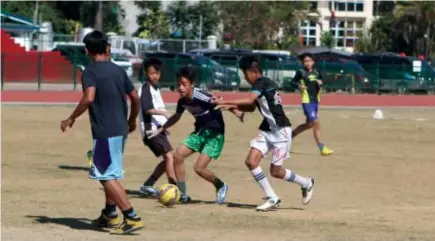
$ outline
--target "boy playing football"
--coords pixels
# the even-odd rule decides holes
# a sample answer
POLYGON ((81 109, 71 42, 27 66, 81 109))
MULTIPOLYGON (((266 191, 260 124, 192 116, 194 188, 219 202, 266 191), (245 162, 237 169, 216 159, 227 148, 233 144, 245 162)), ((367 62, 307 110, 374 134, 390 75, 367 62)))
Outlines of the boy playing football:
POLYGON ((89 114, 93 141, 93 156, 89 173, 89 178, 97 180, 102 184, 105 194, 105 206, 100 216, 92 223, 100 227, 114 228, 110 233, 117 234, 126 234, 143 228, 144 224, 133 208, 123 187, 118 180, 123 178, 123 158, 124 148, 128 133, 134 131, 136 127, 136 120, 139 110, 139 98, 132 83, 126 74, 125 70, 110 61, 110 47, 107 35, 99 31, 93 31, 85 36, 84 41, 87 55, 92 59, 92 64, 87 67, 82 76, 83 95, 77 107, 69 117, 61 122, 61 129, 64 133, 68 127, 72 127, 76 119, 88 110, 89 114), (126 94, 131 99, 131 112, 127 120, 128 108, 126 94), (124 217, 123 222, 119 217, 116 210, 118 206, 124 217))
POLYGON ((159 59, 153 58, 145 60, 140 74, 145 74, 146 81, 140 89, 139 94, 141 101, 140 115, 141 123, 141 133, 144 144, 153 152, 156 157, 162 156, 163 160, 156 166, 154 171, 148 179, 140 187, 140 192, 148 196, 158 196, 158 190, 153 187, 155 183, 166 170, 169 184, 177 185, 174 167, 173 149, 168 139, 167 134, 163 132, 150 139, 146 134, 146 132, 152 130, 156 130, 165 124, 170 115, 165 108, 165 105, 158 86, 161 74, 162 63, 159 59))
MULTIPOLYGON (((182 194, 179 202, 187 202, 191 199, 186 193, 186 189, 184 167, 184 159, 195 153, 200 153, 199 157, 194 165, 194 169, 197 174, 215 186, 216 190, 216 204, 223 204, 227 194, 228 189, 228 185, 206 168, 212 159, 218 159, 224 146, 224 139, 225 126, 221 110, 213 109, 217 106, 211 103, 212 95, 195 87, 194 86, 196 76, 194 70, 190 67, 183 67, 177 72, 178 90, 180 94, 180 98, 177 104, 176 113, 172 115, 164 125, 155 131, 149 131, 150 138, 164 132, 179 121, 185 110, 191 113, 196 121, 194 125, 195 129, 182 143, 177 149, 175 155, 175 169, 180 190, 182 194)), ((236 110, 232 112, 243 122, 243 113, 236 110)))
POLYGON ((318 109, 320 98, 320 89, 322 84, 322 76, 317 70, 313 68, 314 62, 314 58, 311 54, 307 53, 308 54, 303 54, 300 58, 303 65, 303 69, 298 71, 292 81, 292 85, 300 89, 302 101, 302 106, 304 113, 306 117, 306 122, 296 127, 293 132, 292 138, 294 138, 301 133, 309 129, 313 128, 313 135, 322 155, 326 156, 331 155, 333 151, 324 145, 320 138, 320 124, 318 118, 318 109))
POLYGON ((251 148, 245 163, 265 193, 266 202, 256 208, 259 211, 266 211, 278 207, 281 202, 268 180, 260 165, 260 161, 271 151, 272 157, 270 168, 270 172, 273 177, 299 184, 302 190, 302 203, 305 205, 311 201, 313 192, 314 183, 314 179, 307 177, 303 177, 288 169, 282 167, 284 160, 288 158, 291 145, 291 124, 289 120, 285 115, 277 89, 275 82, 263 76, 259 61, 255 56, 246 56, 241 58, 240 63, 240 67, 244 74, 247 81, 252 85, 252 89, 248 98, 233 100, 220 100, 214 99, 213 103, 215 103, 223 109, 232 109, 236 108, 245 111, 253 112, 257 106, 264 119, 259 127, 260 132, 250 143, 251 148))

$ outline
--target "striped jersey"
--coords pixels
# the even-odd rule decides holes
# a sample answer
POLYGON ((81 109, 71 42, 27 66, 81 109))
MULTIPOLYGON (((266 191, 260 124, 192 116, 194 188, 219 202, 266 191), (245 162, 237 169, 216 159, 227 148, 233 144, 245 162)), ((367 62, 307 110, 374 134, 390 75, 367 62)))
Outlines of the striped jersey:
POLYGON ((202 90, 198 88, 194 88, 192 100, 189 100, 185 98, 181 98, 178 100, 176 112, 181 115, 186 109, 195 119, 195 132, 205 129, 211 130, 215 132, 224 134, 225 130, 225 126, 221 110, 216 110, 214 109, 216 105, 211 103, 212 95, 207 92, 202 90))
POLYGON ((277 91, 277 86, 275 82, 270 79, 266 77, 261 77, 252 84, 251 92, 258 94, 258 96, 256 100, 256 104, 259 110, 263 117, 263 120, 259 128, 260 130, 267 131, 274 131, 280 128, 285 127, 290 127, 291 124, 284 111, 279 93, 277 91))

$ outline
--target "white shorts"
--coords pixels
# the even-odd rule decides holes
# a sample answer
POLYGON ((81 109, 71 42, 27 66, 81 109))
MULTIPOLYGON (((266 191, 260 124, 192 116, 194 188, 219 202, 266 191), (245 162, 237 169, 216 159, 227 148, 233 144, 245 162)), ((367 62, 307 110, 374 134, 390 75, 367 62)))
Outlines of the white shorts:
POLYGON ((292 129, 289 127, 284 127, 274 131, 260 131, 258 135, 252 140, 250 144, 251 148, 254 148, 262 152, 264 158, 271 150, 272 154, 271 164, 274 165, 279 166, 283 165, 284 160, 290 157, 290 152, 292 140, 292 129))

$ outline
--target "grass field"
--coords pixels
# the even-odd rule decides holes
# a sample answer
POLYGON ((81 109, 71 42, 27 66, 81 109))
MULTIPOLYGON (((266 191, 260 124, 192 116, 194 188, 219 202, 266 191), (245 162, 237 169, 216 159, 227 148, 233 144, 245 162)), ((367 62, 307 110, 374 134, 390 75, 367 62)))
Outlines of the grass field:
MULTIPOLYGON (((154 200, 141 198, 137 191, 139 186, 152 170, 157 162, 156 158, 141 144, 139 131, 130 135, 126 148, 125 163, 126 177, 122 182, 130 196, 134 206, 147 226, 138 236, 115 237, 103 232, 95 230, 90 226, 90 219, 97 217, 104 202, 99 183, 87 179, 86 165, 86 152, 91 145, 87 115, 78 120, 73 129, 64 134, 59 131, 59 121, 71 113, 72 107, 34 107, 2 106, 2 240, 36 241, 61 240, 171 240, 194 241, 217 240, 221 241, 268 240, 340 241, 349 240, 361 241, 386 240, 435 240, 435 189, 433 184, 435 167, 435 110, 393 109, 383 111, 387 119, 374 121, 371 116, 374 110, 321 110, 323 140, 337 152, 331 157, 320 157, 310 132, 303 134, 293 141, 292 156, 284 165, 302 175, 310 175, 317 178, 313 201, 307 206, 302 206, 300 190, 296 185, 279 180, 271 180, 283 203, 282 208, 277 211, 262 213, 255 212, 254 207, 262 202, 262 192, 244 165, 250 139, 255 136, 260 119, 259 114, 248 114, 245 124, 240 124, 231 114, 226 114, 227 130, 226 145, 221 159, 212 163, 211 167, 230 187, 227 205, 219 206, 212 203, 215 197, 213 187, 196 176, 193 171, 193 158, 186 160, 188 193, 194 198, 205 202, 186 205, 179 205, 174 208, 163 208, 154 200)), ((186 115, 172 131, 172 141, 176 146, 182 138, 192 130, 192 118, 186 115)), ((293 109, 287 109, 294 125, 303 122, 302 112, 293 109)), ((269 163, 268 158, 261 164, 266 171, 269 163)))

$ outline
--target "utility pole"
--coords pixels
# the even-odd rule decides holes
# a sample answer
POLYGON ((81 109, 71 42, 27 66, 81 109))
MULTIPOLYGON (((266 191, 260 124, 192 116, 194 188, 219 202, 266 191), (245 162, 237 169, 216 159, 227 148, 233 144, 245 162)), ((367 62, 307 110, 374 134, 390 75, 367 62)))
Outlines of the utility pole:
POLYGON ((201 48, 202 42, 202 37, 203 21, 203 17, 201 14, 199 20, 200 20, 199 27, 200 28, 199 31, 199 44, 201 48))
POLYGON ((97 12, 95 16, 94 27, 94 29, 101 31, 103 30, 103 4, 101 0, 99 0, 97 4, 97 12))

